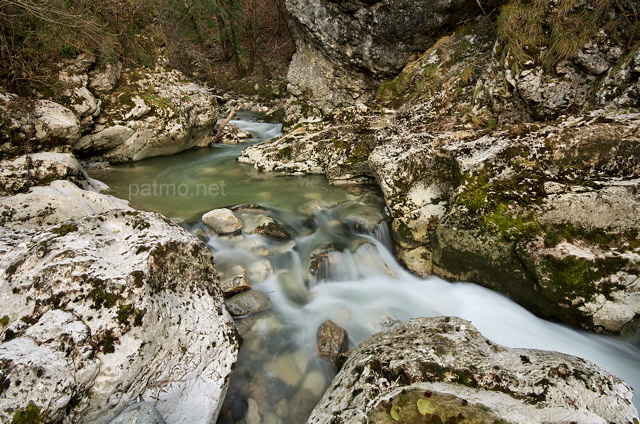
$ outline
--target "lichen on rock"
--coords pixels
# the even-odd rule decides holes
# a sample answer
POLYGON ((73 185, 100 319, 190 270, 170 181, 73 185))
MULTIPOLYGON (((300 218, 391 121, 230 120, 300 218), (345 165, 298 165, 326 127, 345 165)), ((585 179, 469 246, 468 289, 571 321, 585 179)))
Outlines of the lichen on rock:
POLYGON ((310 416, 308 423, 340 422, 345 423, 370 422, 378 423, 407 422, 447 422, 451 420, 482 423, 505 422, 522 422, 533 423, 556 422, 559 416, 568 421, 596 423, 605 422, 635 422, 638 413, 631 402, 632 391, 623 381, 585 360, 561 353, 529 349, 511 349, 496 344, 482 336, 470 322, 454 317, 414 318, 370 337, 355 348, 310 416))
MULTIPOLYGON (((591 9, 584 1, 563 4, 508 2, 497 12, 497 20, 488 15, 471 19, 431 40, 399 73, 378 73, 377 98, 366 106, 355 103, 320 107, 318 102, 332 102, 321 95, 314 106, 323 109, 324 121, 296 125, 279 139, 248 148, 239 159, 261 170, 288 173, 324 173, 332 183, 373 180, 381 187, 389 212, 396 256, 414 273, 423 277, 435 273, 446 279, 472 281, 500 291, 539 315, 590 330, 618 332, 640 312, 635 280, 640 273, 637 239, 640 228, 635 211, 639 205, 638 97, 637 46, 629 39, 635 34, 624 17, 629 5, 603 3, 591 9), (560 31, 584 19, 572 38, 560 31), (560 256, 554 253, 558 246, 575 246, 560 256), (579 251, 590 251, 588 258, 573 254, 579 251), (611 35, 614 22, 621 32, 611 35)), ((312 47, 325 53, 336 50, 332 64, 350 69, 349 47, 327 42, 320 34, 312 47)), ((345 19, 355 12, 360 23, 373 18, 365 7, 316 5, 314 10, 339 14, 345 19)), ((300 55, 296 60, 309 62, 297 68, 316 66, 311 55, 305 59, 300 55)), ((341 76, 325 73, 324 78, 335 80, 325 86, 340 84, 341 76)), ((377 61, 375 53, 356 50, 368 61, 377 61)), ((294 91, 297 100, 304 98, 304 90, 294 91)))
POLYGON ((169 423, 187 419, 204 422, 215 420, 235 361, 238 347, 235 327, 224 305, 210 251, 204 244, 160 215, 128 210, 116 210, 51 226, 20 229, 1 228, 0 233, 0 290, 7 320, 0 349, 4 385, 0 411, 7 421, 31 400, 48 422, 58 420, 108 422, 138 396, 153 402, 169 423), (41 384, 43 378, 49 382, 46 387, 41 384))

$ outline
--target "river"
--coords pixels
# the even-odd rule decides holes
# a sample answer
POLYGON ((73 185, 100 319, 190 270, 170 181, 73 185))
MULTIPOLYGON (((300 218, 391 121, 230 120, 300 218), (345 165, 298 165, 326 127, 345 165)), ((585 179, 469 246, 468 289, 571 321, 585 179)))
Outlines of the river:
MULTIPOLYGON (((591 360, 640 390, 640 348, 619 338, 586 333, 540 319, 502 295, 471 283, 450 283, 435 277, 419 279, 404 270, 390 252, 390 240, 386 224, 377 225, 371 232, 354 225, 353 216, 376 216, 384 207, 382 196, 374 188, 329 186, 324 176, 303 176, 289 177, 258 173, 253 168, 237 163, 235 159, 246 144, 235 145, 224 145, 118 166, 111 170, 93 175, 109 185, 116 196, 124 198, 140 209, 160 212, 204 239, 211 248, 222 279, 229 277, 237 264, 245 268, 254 287, 268 293, 272 304, 271 310, 235 320, 244 341, 218 423, 245 423, 290 424, 303 423, 333 377, 333 367, 315 355, 316 330, 323 321, 330 319, 348 331, 351 347, 394 322, 422 316, 455 315, 471 321, 486 337, 504 346, 552 350, 571 354, 591 360), (214 208, 237 204, 261 205, 266 210, 247 208, 243 221, 250 221, 261 214, 270 215, 291 233, 291 239, 279 241, 256 234, 220 237, 211 235, 200 221, 202 214, 214 208), (316 260, 316 272, 309 272, 309 260, 316 260)), ((259 122, 254 115, 242 113, 232 123, 255 136, 249 142, 260 142, 280 134, 280 124, 259 122)), ((637 393, 633 403, 640 405, 637 393)))

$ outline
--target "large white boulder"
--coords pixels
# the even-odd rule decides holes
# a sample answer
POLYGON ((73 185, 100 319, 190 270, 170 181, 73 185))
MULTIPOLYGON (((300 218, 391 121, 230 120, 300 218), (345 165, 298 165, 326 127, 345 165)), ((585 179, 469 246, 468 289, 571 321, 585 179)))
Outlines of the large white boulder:
POLYGON ((35 122, 36 137, 41 140, 51 140, 60 139, 67 140, 71 142, 77 141, 80 137, 80 122, 74 113, 68 108, 58 103, 47 100, 41 100, 36 103, 34 112, 35 122))
POLYGON ((40 152, 21 156, 11 160, 0 161, 0 195, 6 195, 24 191, 31 187, 38 185, 43 185, 55 180, 69 180, 79 187, 90 190, 99 191, 107 189, 106 185, 90 178, 73 155, 66 153, 40 152))
POLYGON ((356 347, 309 418, 308 423, 343 423, 446 422, 501 422, 524 423, 574 422, 585 423, 631 423, 637 420, 637 412, 632 403, 632 391, 626 383, 590 362, 570 355, 540 350, 507 348, 493 343, 476 330, 470 322, 456 317, 416 318, 392 327, 388 331, 374 335, 356 347))
MULTIPOLYGON (((215 98, 205 87, 187 81, 181 72, 160 70, 143 74, 130 70, 122 73, 120 85, 103 95, 106 99, 96 125, 74 145, 74 151, 81 156, 101 156, 112 162, 124 162, 135 161, 150 157, 171 154, 192 148, 208 146, 212 140, 210 134, 217 119, 217 106, 215 98)), ((100 91, 113 84, 98 78, 100 91)))
POLYGON ((0 355, 2 390, 0 401, 0 422, 9 422, 18 411, 29 411, 48 421, 107 423, 139 396, 154 404, 168 423, 206 423, 215 422, 238 351, 235 326, 224 306, 211 253, 203 243, 159 214, 117 210, 54 225, 31 229, 0 228, 0 302, 2 306, 0 355))

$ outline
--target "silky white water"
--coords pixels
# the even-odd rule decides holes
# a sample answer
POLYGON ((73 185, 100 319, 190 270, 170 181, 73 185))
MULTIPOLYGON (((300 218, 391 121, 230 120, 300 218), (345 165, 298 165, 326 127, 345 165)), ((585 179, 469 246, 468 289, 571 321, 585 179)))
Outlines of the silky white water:
MULTIPOLYGON (((640 348, 617 338, 585 333, 540 319, 502 295, 470 283, 450 283, 437 278, 419 279, 405 271, 391 255, 388 229, 383 222, 368 234, 360 234, 344 222, 348 216, 383 209, 380 196, 366 189, 351 189, 328 186, 325 179, 319 176, 287 177, 256 173, 252 168, 238 164, 235 160, 243 146, 217 146, 213 148, 139 162, 99 175, 121 197, 128 198, 138 207, 163 213, 205 239, 212 250, 222 278, 236 264, 248 270, 254 287, 268 293, 272 303, 269 311, 236 320, 244 342, 219 423, 233 423, 258 417, 263 422, 289 424, 303 422, 332 378, 332 367, 315 355, 316 330, 323 321, 330 319, 348 330, 351 347, 394 322, 422 316, 456 315, 470 321, 488 338, 504 346, 553 350, 591 360, 640 390, 640 348), (226 237, 209 236, 199 219, 203 213, 213 208, 241 203, 259 204, 267 208, 266 213, 282 224, 292 234, 292 240, 279 241, 258 235, 226 237), (186 184, 183 195, 132 195, 131 184, 151 183, 186 184), (224 184, 225 194, 205 195, 196 192, 197 184, 224 184), (313 215, 302 212, 301 207, 313 200, 317 207, 313 215), (309 262, 320 253, 317 274, 309 273, 309 262)), ((242 120, 231 121, 256 136, 253 142, 265 140, 280 133, 280 125, 252 121, 246 114, 242 120)))

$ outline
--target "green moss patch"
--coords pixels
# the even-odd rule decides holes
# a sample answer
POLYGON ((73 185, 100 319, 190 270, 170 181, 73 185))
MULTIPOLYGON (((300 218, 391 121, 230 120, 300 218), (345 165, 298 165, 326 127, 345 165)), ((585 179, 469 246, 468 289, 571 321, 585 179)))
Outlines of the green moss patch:
POLYGON ((452 424, 456 423, 479 424, 497 424, 508 423, 484 405, 471 403, 466 400, 453 395, 425 390, 403 390, 401 393, 388 400, 381 401, 369 415, 369 422, 379 424, 452 424))
POLYGON ((52 229, 52 233, 53 232, 59 236, 64 236, 72 232, 74 232, 78 230, 78 226, 77 225, 73 223, 68 223, 70 224, 63 224, 59 226, 52 229))
POLYGON ((14 414, 12 420, 12 424, 39 424, 45 422, 44 417, 41 413, 41 408, 34 403, 30 402, 25 408, 18 409, 14 414))
POLYGON ((90 277, 88 283, 93 286, 92 290, 88 294, 88 298, 93 301, 93 305, 91 306, 93 309, 110 308, 116 305, 117 302, 123 298, 119 293, 114 293, 109 290, 104 281, 90 277))
POLYGON ((582 297, 589 301, 600 293, 612 301, 611 292, 625 288, 615 284, 598 284, 598 282, 615 273, 626 268, 630 265, 629 260, 619 257, 598 258, 594 260, 572 256, 560 259, 553 256, 546 256, 543 262, 533 269, 542 285, 548 285, 547 297, 556 297, 557 303, 566 303, 568 299, 582 297))

